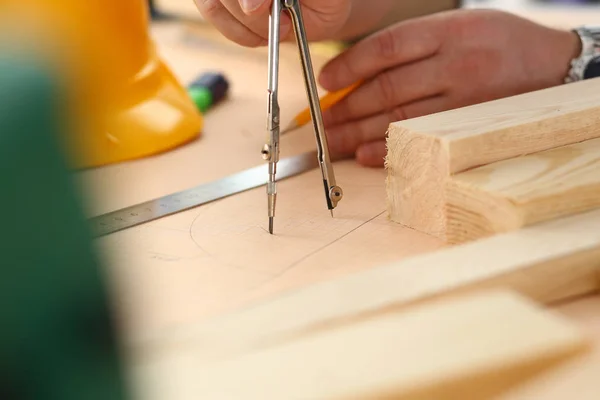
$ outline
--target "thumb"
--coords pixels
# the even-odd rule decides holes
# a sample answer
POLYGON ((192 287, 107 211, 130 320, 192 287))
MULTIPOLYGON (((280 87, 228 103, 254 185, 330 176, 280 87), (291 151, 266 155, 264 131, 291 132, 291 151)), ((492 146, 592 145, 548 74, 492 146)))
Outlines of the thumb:
MULTIPOLYGON (((262 11, 263 8, 268 6, 272 3, 268 0, 239 0, 240 7, 241 7, 245 14, 249 15, 262 11)), ((279 0, 274 0, 277 1, 279 0)))

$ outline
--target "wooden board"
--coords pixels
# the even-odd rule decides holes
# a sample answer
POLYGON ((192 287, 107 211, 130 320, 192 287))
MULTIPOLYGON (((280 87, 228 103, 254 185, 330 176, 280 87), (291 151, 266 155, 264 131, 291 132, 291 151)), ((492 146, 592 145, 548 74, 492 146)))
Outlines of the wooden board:
POLYGON ((594 209, 600 206, 600 139, 593 139, 579 143, 545 151, 522 157, 496 162, 455 175, 446 182, 447 242, 453 244, 467 242, 498 233, 516 230, 528 225, 594 209))
POLYGON ((597 381, 600 376, 600 347, 596 347, 594 350, 573 358, 561 365, 543 372, 531 380, 515 386, 509 389, 495 400, 529 400, 533 399, 554 400, 563 400, 571 398, 575 395, 577 400, 597 400, 600 392, 600 383, 597 381))
POLYGON ((163 358, 157 362, 138 365, 135 372, 141 392, 138 397, 146 399, 259 399, 263 400, 308 399, 355 399, 392 398, 400 400, 417 399, 485 399, 587 348, 587 340, 574 325, 511 293, 505 292, 484 292, 447 301, 424 305, 330 331, 267 350, 250 353, 224 362, 204 364, 202 352, 197 349, 163 358))
POLYGON ((556 87, 400 122, 390 124, 386 165, 388 172, 387 184, 388 212, 393 221, 444 239, 446 228, 444 186, 449 176, 471 168, 514 157, 537 152, 593 138, 600 137, 600 78, 556 87))
POLYGON ((509 288, 539 302, 547 304, 579 295, 599 291, 600 284, 600 209, 592 212, 545 223, 463 245, 448 248, 308 287, 211 320, 197 327, 161 338, 155 338, 165 348, 183 348, 191 345, 202 351, 207 360, 224 358, 253 349, 272 346, 318 332, 409 307, 432 298, 442 298, 482 288, 509 288))
POLYGON ((557 312, 575 322, 585 331, 586 336, 596 339, 596 344, 592 350, 572 358, 561 365, 543 372, 532 379, 524 382, 507 391, 496 400, 529 400, 533 399, 554 400, 571 399, 576 392, 576 400, 597 400, 600 392, 600 383, 598 379, 600 375, 600 312, 600 296, 589 298, 584 298, 579 301, 566 303, 553 308, 557 312))

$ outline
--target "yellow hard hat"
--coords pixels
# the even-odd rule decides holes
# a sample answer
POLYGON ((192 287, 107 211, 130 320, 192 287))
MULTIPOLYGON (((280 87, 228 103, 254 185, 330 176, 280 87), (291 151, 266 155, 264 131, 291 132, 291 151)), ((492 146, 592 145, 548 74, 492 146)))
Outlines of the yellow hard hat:
POLYGON ((66 141, 76 167, 93 167, 148 156, 168 150, 199 137, 203 123, 203 117, 183 87, 157 53, 149 34, 149 7, 145 0, 0 0, 4 17, 3 30, 10 26, 11 38, 27 39, 29 44, 34 46, 54 65, 66 84, 77 117, 76 128, 69 131, 74 132, 66 141))

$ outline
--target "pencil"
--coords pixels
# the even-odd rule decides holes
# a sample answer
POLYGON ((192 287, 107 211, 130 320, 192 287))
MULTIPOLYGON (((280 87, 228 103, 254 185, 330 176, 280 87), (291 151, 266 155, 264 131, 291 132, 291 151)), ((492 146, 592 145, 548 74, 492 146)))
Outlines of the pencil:
MULTIPOLYGON (((324 111, 330 108, 341 100, 360 85, 363 81, 359 81, 345 88, 338 91, 328 93, 321 98, 320 101, 321 110, 324 111)), ((305 125, 311 121, 311 116, 310 109, 308 108, 296 115, 290 123, 280 134, 284 134, 292 131, 305 125)))

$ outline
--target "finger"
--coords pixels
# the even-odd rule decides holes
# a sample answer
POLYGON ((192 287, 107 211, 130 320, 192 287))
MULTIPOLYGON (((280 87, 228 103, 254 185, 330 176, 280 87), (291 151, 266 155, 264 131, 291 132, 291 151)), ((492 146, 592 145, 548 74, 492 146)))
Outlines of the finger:
POLYGON ((338 154, 347 155, 356 153, 359 147, 363 144, 384 139, 390 123, 394 122, 418 117, 438 112, 445 111, 450 105, 450 100, 445 96, 441 95, 429 98, 423 99, 396 107, 390 111, 354 121, 350 121, 342 124, 331 127, 327 131, 328 144, 332 151, 338 154))
POLYGON ((378 140, 385 139, 386 131, 391 119, 389 115, 383 113, 378 115, 363 119, 346 123, 341 125, 335 126, 327 130, 328 143, 331 150, 337 154, 346 155, 354 155, 361 144, 378 140))
MULTIPOLYGON (((270 6, 271 2, 262 0, 247 1, 239 0, 220 0, 224 7, 242 24, 255 34, 266 40, 268 39, 270 6)), ((288 36, 292 29, 291 19, 287 13, 283 12, 280 15, 280 37, 283 42, 288 36)))
POLYGON ((323 68, 319 77, 319 83, 326 89, 330 91, 338 90, 362 79, 367 79, 386 69, 403 64, 409 63, 430 57, 437 53, 441 45, 443 36, 442 21, 434 16, 406 21, 382 30, 364 39, 327 63, 323 68))
POLYGON ((263 46, 266 42, 264 38, 258 35, 245 26, 228 11, 219 0, 195 0, 198 9, 202 16, 218 30, 228 39, 244 46, 251 47, 263 46))
POLYGON ((367 143, 360 146, 357 150, 356 155, 356 159, 358 163, 364 166, 369 167, 376 168, 380 168, 384 167, 386 154, 387 154, 387 149, 385 139, 380 141, 367 143))
POLYGON ((245 14, 250 15, 255 14, 259 14, 267 10, 272 2, 264 0, 225 0, 225 2, 234 3, 239 5, 245 14))
POLYGON ((347 121, 354 120, 392 110, 398 105, 411 103, 420 99, 432 97, 445 92, 448 88, 441 57, 435 56, 423 61, 412 63, 382 72, 372 79, 364 83, 331 108, 323 112, 323 120, 326 126, 339 124, 347 121))
POLYGON ((331 34, 339 31, 349 19, 352 9, 352 2, 348 0, 305 0, 301 2, 301 7, 306 28, 306 33, 308 41, 319 41, 326 40, 331 38, 331 34))

